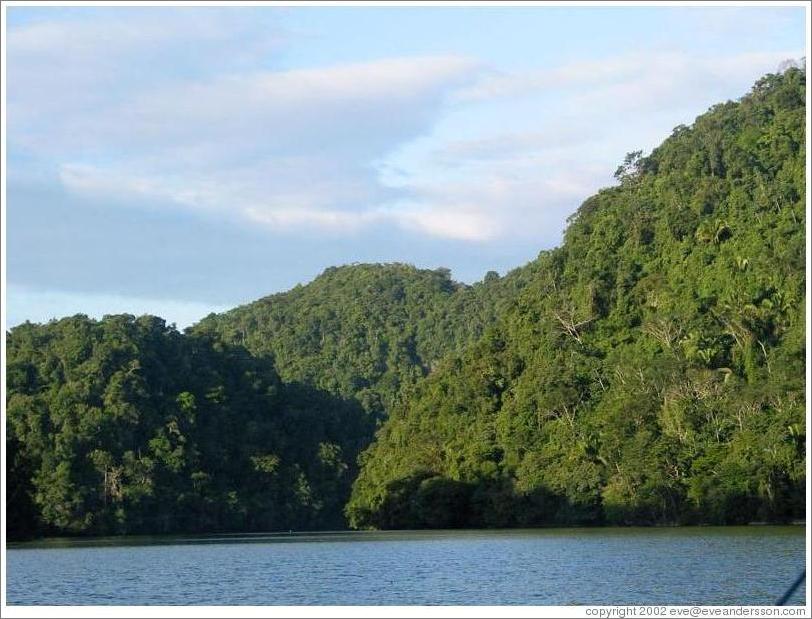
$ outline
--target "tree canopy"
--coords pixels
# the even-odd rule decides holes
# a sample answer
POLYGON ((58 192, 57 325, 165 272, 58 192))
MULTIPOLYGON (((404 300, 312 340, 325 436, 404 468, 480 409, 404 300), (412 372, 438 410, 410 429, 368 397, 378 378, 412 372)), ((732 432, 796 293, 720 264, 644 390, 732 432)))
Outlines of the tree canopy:
POLYGON ((631 152, 617 172, 618 184, 586 200, 570 220, 562 246, 536 260, 531 279, 477 343, 445 358, 439 370, 417 385, 415 395, 394 410, 363 459, 347 513, 355 527, 507 526, 558 523, 725 523, 803 518, 805 451, 804 378, 805 72, 795 68, 761 79, 744 99, 715 106, 689 127, 681 126, 647 157, 631 152))
POLYGON ((481 283, 469 286, 453 281, 447 269, 425 270, 402 264, 359 264, 327 269, 312 282, 218 315, 210 315, 192 329, 194 333, 209 332, 226 341, 242 345, 255 354, 272 356, 283 380, 301 381, 342 397, 355 398, 372 414, 382 420, 393 406, 404 398, 414 384, 427 375, 444 355, 476 340, 523 283, 524 269, 517 269, 502 279, 494 272, 481 283))
POLYGON ((341 510, 356 472, 357 451, 369 442, 373 421, 358 404, 295 382, 282 383, 269 360, 205 336, 181 334, 156 317, 110 316, 99 322, 80 315, 43 325, 26 324, 12 330, 8 338, 8 424, 9 534, 23 535, 39 532, 95 534, 334 528, 344 525, 341 510))
POLYGON ((42 534, 102 534, 338 528, 397 528, 587 524, 728 523, 787 520, 804 517, 805 411, 805 71, 792 67, 761 79, 742 100, 717 105, 689 126, 680 126, 648 156, 632 151, 616 171, 617 184, 587 199, 570 219, 562 245, 504 276, 491 271, 473 287, 454 282, 446 269, 423 270, 404 264, 364 264, 330 268, 310 283, 203 320, 182 334, 158 317, 121 315, 95 320, 79 315, 40 325, 26 323, 7 332, 8 537, 42 534))

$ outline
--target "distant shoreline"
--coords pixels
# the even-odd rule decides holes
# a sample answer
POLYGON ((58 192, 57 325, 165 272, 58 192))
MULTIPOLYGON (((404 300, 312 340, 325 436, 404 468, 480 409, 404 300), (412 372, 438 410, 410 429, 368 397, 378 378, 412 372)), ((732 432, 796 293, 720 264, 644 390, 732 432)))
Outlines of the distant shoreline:
POLYGON ((644 529, 726 529, 752 527, 791 527, 806 526, 806 521, 794 520, 787 522, 769 522, 757 521, 740 524, 690 524, 578 525, 551 525, 532 527, 490 528, 456 528, 361 530, 319 530, 251 532, 172 533, 103 535, 99 536, 47 536, 22 539, 6 540, 6 549, 24 548, 34 545, 65 544, 67 548, 76 545, 118 545, 122 542, 141 542, 132 545, 150 545, 149 540, 154 540, 157 545, 166 540, 173 540, 180 544, 209 543, 219 540, 226 541, 231 538, 245 542, 247 538, 267 539, 271 538, 286 539, 301 539, 310 537, 377 536, 394 536, 400 534, 414 535, 444 533, 500 533, 544 531, 561 531, 569 529, 598 530, 616 529, 621 530, 644 529))

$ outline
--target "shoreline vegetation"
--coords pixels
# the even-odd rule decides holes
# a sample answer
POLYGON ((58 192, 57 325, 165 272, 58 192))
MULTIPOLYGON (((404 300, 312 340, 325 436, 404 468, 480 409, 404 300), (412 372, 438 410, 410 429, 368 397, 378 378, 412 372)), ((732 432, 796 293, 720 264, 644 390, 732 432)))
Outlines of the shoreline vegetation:
POLYGON ((794 67, 761 79, 740 101, 717 104, 688 127, 680 125, 653 153, 631 152, 616 171, 617 184, 587 199, 571 217, 561 245, 503 276, 492 272, 471 287, 453 281, 447 269, 424 270, 402 264, 333 266, 308 284, 205 319, 182 333, 155 316, 69 317, 43 324, 24 323, 7 332, 7 539, 67 536, 283 531, 338 529, 434 529, 640 525, 653 526, 805 522, 805 70, 794 67))
POLYGON ((689 525, 666 523, 639 525, 546 525, 524 528, 458 529, 388 529, 384 530, 360 529, 285 531, 201 533, 197 534, 164 534, 59 536, 19 539, 7 542, 7 548, 13 549, 44 548, 83 546, 159 545, 165 543, 182 544, 215 543, 286 540, 294 541, 312 538, 348 538, 359 537, 363 539, 396 537, 400 535, 422 535, 431 536, 444 533, 497 534, 502 533, 509 534, 536 533, 544 531, 563 532, 570 530, 588 530, 673 529, 720 529, 762 527, 806 527, 806 521, 795 520, 783 523, 765 522, 750 522, 734 525, 695 524, 689 525))

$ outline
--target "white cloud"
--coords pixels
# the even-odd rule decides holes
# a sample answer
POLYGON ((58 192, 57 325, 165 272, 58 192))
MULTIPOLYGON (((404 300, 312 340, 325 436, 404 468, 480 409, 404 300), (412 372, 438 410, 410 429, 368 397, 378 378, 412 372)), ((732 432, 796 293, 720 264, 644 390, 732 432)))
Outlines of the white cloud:
MULTIPOLYGON (((269 71, 220 76, 144 89, 125 102, 111 101, 90 113, 65 113, 55 122, 38 122, 35 130, 16 130, 17 141, 33 151, 62 161, 58 166, 61 183, 71 192, 95 196, 124 195, 133 200, 171 202, 183 208, 240 218, 274 228, 352 229, 386 219, 377 209, 392 191, 379 183, 372 161, 380 158, 402 141, 414 138, 432 124, 448 93, 457 85, 468 82, 479 66, 470 59, 450 56, 392 59, 307 70, 269 71)), ((36 108, 36 96, 25 100, 36 108)))
POLYGON ((625 152, 640 148, 648 150, 660 143, 677 123, 688 122, 732 91, 740 95, 763 73, 776 70, 781 60, 794 55, 790 52, 736 54, 709 59, 680 53, 635 54, 513 74, 487 75, 471 86, 457 91, 455 98, 470 105, 503 101, 506 110, 520 96, 538 101, 540 116, 524 131, 485 132, 477 138, 446 141, 411 157, 412 176, 394 161, 389 166, 399 170, 399 181, 417 196, 408 206, 401 206, 403 220, 433 234, 478 241, 533 236, 548 238, 551 228, 558 234, 567 217, 584 199, 612 181, 611 173, 625 152), (431 170, 431 184, 421 180, 415 169, 431 170), (554 104, 544 98, 554 91, 554 104))
POLYGON ((245 214, 248 218, 258 223, 277 229, 282 229, 296 227, 323 229, 344 232, 357 230, 364 226, 385 219, 378 213, 365 211, 359 212, 352 212, 328 210, 324 209, 320 210, 307 207, 299 208, 276 208, 246 207, 245 214))
MULTIPOLYGON (((776 52, 754 52, 711 57, 681 52, 638 52, 594 60, 577 61, 556 67, 544 67, 518 72, 491 72, 455 95, 456 100, 463 102, 506 97, 517 97, 548 92, 560 96, 567 93, 584 95, 593 100, 612 105, 615 100, 606 96, 627 91, 634 96, 652 93, 648 98, 661 100, 665 94, 682 92, 689 95, 696 95, 691 87, 697 84, 712 85, 723 85, 735 80, 751 80, 755 76, 776 70, 780 62, 803 54, 803 50, 785 50, 776 52)), ((628 103, 632 99, 626 98, 621 103, 628 103)))
MULTIPOLYGON (((36 22, 10 29, 8 44, 15 55, 37 56, 52 59, 61 55, 90 62, 101 60, 100 51, 109 55, 131 50, 147 44, 161 44, 179 36, 177 20, 135 18, 98 21, 84 21, 76 20, 36 22)), ((213 23, 192 16, 193 21, 183 29, 185 34, 195 34, 197 38, 217 38, 222 31, 212 27, 213 23)))
POLYGON ((563 160, 554 168, 540 164, 538 158, 526 155, 520 150, 518 156, 501 161, 489 161, 486 166, 475 160, 462 175, 462 180, 453 181, 441 174, 437 180, 422 183, 415 181, 409 186, 410 198, 389 205, 381 210, 386 216, 407 229, 420 231, 437 237, 481 243, 503 239, 525 240, 533 239, 546 245, 556 242, 566 218, 583 199, 605 182, 604 168, 587 160, 563 160))
POLYGON ((10 138, 39 138, 61 128, 64 120, 69 125, 72 116, 93 113, 114 102, 126 101, 136 92, 205 74, 241 71, 258 63, 272 64, 286 35, 276 24, 273 15, 261 18, 219 8, 207 8, 195 10, 109 7, 93 9, 74 7, 65 11, 62 18, 38 20, 25 24, 9 26, 7 30, 7 100, 10 138))
POLYGON ((397 209, 392 215, 393 219, 408 229, 415 230, 443 238, 468 241, 487 241, 501 235, 500 222, 491 216, 475 207, 456 206, 448 207, 442 204, 433 204, 429 207, 423 206, 411 207, 407 206, 397 209))
POLYGON ((481 137, 477 139, 451 141, 435 151, 438 162, 451 165, 474 161, 478 161, 491 163, 495 160, 514 159, 518 156, 531 155, 535 153, 555 151, 563 149, 571 149, 575 146, 582 146, 594 137, 593 132, 586 126, 559 125, 550 127, 543 131, 511 132, 481 137))
POLYGON ((155 150, 163 146, 208 149, 215 162, 235 155, 232 149, 241 148, 253 152, 290 154, 322 147, 352 151, 360 146, 375 149, 388 146, 392 136, 411 135, 417 127, 423 128, 451 88, 470 78, 477 65, 469 59, 456 57, 389 58, 366 63, 305 70, 255 72, 250 74, 228 75, 174 84, 140 93, 127 102, 103 108, 92 115, 77 115, 57 129, 58 147, 100 149, 116 145, 132 149, 155 150))
POLYGON ((547 90, 588 86, 625 79, 637 72, 641 58, 634 56, 620 57, 590 61, 573 62, 562 66, 549 68, 543 67, 523 71, 513 72, 494 71, 485 75, 470 87, 460 90, 455 98, 461 102, 491 99, 497 97, 506 97, 521 96, 547 90))
POLYGON ((194 213, 234 219, 276 231, 317 230, 343 234, 385 224, 436 237, 477 242, 557 232, 569 211, 606 181, 624 151, 655 145, 690 111, 694 116, 724 93, 738 90, 794 53, 776 52, 707 57, 674 52, 634 53, 515 72, 497 71, 471 58, 452 55, 395 58, 282 71, 272 62, 285 33, 271 22, 257 23, 224 10, 156 12, 135 10, 128 17, 36 23, 12 28, 9 33, 9 141, 28 155, 54 162, 64 187, 78 195, 128 197, 130 202, 169 204, 194 213), (429 138, 427 148, 408 165, 394 165, 398 149, 428 135, 445 116, 500 104, 504 127, 492 122, 467 137, 429 138), (536 119, 520 113, 518 125, 509 122, 517 101, 530 101, 540 109, 536 119), (382 170, 401 169, 396 187, 382 170))
POLYGON ((109 169, 104 170, 92 165, 66 163, 59 166, 59 178, 64 187, 74 192, 93 194, 102 197, 106 195, 118 193, 144 197, 162 197, 175 198, 175 195, 159 187, 158 183, 153 179, 124 174, 109 169))
MULTIPOLYGON (((386 223, 434 236, 476 242, 489 241, 512 234, 535 234, 560 221, 586 197, 608 181, 611 167, 621 154, 610 150, 626 136, 625 150, 661 139, 664 128, 655 130, 643 120, 631 128, 604 122, 608 114, 672 109, 695 102, 697 86, 707 87, 721 80, 747 79, 752 66, 773 66, 785 53, 722 56, 709 63, 679 54, 635 55, 566 65, 554 69, 481 80, 473 89, 466 86, 483 73, 478 63, 461 57, 403 58, 316 69, 219 77, 148 91, 123 106, 114 106, 91 119, 79 118, 69 133, 100 146, 138 147, 125 166, 65 163, 60 176, 70 190, 89 193, 117 192, 170 201, 189 209, 235 216, 274 230, 302 229, 344 233, 386 223), (503 98, 543 88, 557 87, 564 115, 541 123, 541 129, 485 135, 475 139, 454 140, 435 148, 426 158, 441 180, 424 179, 419 169, 407 170, 399 189, 387 188, 370 164, 428 129, 449 96, 470 102, 477 97, 503 98), (597 152, 611 152, 612 159, 602 167, 600 157, 584 155, 587 142, 597 152)), ((61 146, 76 147, 67 136, 61 146)))

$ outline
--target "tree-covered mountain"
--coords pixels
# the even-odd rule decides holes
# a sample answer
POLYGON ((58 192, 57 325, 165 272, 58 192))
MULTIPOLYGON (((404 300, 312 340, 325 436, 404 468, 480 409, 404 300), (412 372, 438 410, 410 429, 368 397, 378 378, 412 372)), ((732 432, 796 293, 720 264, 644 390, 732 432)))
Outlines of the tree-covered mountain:
POLYGON ((498 322, 477 343, 448 358, 389 419, 364 457, 347 514, 355 527, 515 526, 554 523, 605 523, 739 522, 800 518, 804 515, 805 425, 804 379, 805 72, 793 69, 763 78, 743 100, 717 105, 689 127, 681 126, 647 158, 632 152, 616 173, 619 184, 588 199, 571 219, 562 246, 538 258, 532 277, 498 322))
POLYGON ((356 399, 370 412, 381 418, 449 352, 458 350, 479 338, 525 282, 527 268, 517 269, 502 278, 492 272, 481 282, 470 287, 453 281, 447 269, 425 270, 402 264, 360 264, 327 269, 312 282, 218 315, 211 314, 192 329, 196 333, 212 333, 227 342, 242 345, 255 354, 272 356, 282 380, 303 382, 342 397, 356 399))
POLYGON ((647 158, 632 152, 617 171, 618 185, 589 198, 572 217, 562 245, 503 277, 492 273, 474 287, 452 282, 447 269, 422 270, 406 265, 354 265, 328 269, 313 282, 203 320, 182 334, 155 317, 109 316, 98 322, 79 315, 42 325, 24 324, 7 333, 8 536, 325 528, 494 526, 584 523, 778 522, 804 514, 805 72, 792 69, 762 79, 744 99, 715 106, 690 127, 681 127, 647 158))

